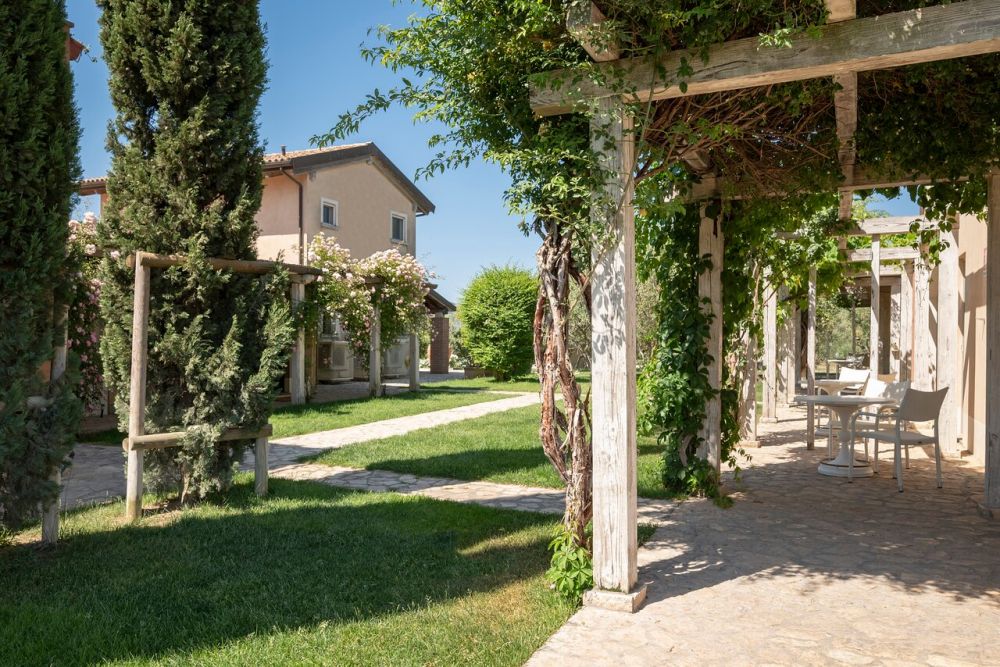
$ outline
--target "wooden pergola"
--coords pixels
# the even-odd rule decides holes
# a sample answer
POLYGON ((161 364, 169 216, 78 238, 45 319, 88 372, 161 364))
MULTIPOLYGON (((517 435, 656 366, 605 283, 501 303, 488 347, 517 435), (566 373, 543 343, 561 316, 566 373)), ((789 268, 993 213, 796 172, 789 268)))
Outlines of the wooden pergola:
MULTIPOLYGON (((645 587, 637 584, 637 550, 636 537, 635 234, 632 198, 635 161, 633 126, 616 89, 600 81, 625 81, 634 100, 651 102, 832 76, 840 84, 834 99, 842 181, 840 187, 840 217, 848 219, 855 190, 928 183, 931 179, 911 174, 885 179, 855 163, 854 133, 857 126, 858 72, 1000 52, 1000 4, 993 0, 972 0, 858 19, 854 0, 827 0, 829 24, 817 36, 794 37, 789 47, 762 49, 756 37, 712 45, 702 52, 675 50, 660 56, 623 57, 617 45, 590 38, 604 18, 597 4, 581 1, 568 13, 568 29, 588 52, 600 77, 582 77, 574 70, 547 72, 531 86, 531 107, 540 116, 568 113, 585 101, 597 109, 591 120, 592 145, 602 167, 613 176, 594 202, 610 198, 623 203, 611 212, 595 204, 591 217, 607 231, 592 252, 593 529, 594 588, 585 599, 588 604, 634 612, 644 601, 645 587), (686 66, 684 86, 674 74, 686 66)), ((1000 169, 989 175, 987 423, 985 507, 1000 509, 1000 169)), ((709 350, 715 362, 709 370, 710 384, 721 387, 722 308, 721 295, 723 229, 702 207, 699 252, 712 257, 712 268, 699 279, 699 296, 709 299, 712 321, 709 350)), ((702 433, 707 444, 701 454, 720 469, 721 406, 717 397, 709 400, 702 433)), ((713 174, 705 174, 692 195, 698 200, 730 197, 740 189, 713 174)), ((876 268, 884 255, 876 241, 869 260, 876 268)))

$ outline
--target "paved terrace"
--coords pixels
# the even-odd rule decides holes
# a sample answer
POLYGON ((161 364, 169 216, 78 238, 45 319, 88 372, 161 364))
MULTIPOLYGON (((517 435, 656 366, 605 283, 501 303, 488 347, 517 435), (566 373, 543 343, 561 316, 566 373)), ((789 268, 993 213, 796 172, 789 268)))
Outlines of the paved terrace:
POLYGON ((584 607, 534 655, 530 665, 791 665, 838 664, 861 665, 1000 665, 1000 523, 980 519, 969 497, 982 491, 982 470, 956 460, 945 460, 944 490, 935 489, 933 459, 913 449, 910 470, 904 472, 905 493, 897 493, 890 469, 891 454, 880 461, 881 476, 853 482, 818 476, 815 465, 825 454, 825 441, 809 452, 804 446, 804 409, 785 410, 778 424, 766 426, 762 449, 751 450, 753 461, 734 488, 735 506, 725 511, 703 501, 688 501, 672 512, 639 554, 640 580, 649 584, 647 605, 634 615, 584 607))

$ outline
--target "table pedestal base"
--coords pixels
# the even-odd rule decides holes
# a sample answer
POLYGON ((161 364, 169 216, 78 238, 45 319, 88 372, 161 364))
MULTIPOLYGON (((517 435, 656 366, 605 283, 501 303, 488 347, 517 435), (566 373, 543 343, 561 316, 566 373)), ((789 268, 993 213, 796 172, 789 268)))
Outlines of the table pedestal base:
MULTIPOLYGON (((841 461, 839 455, 837 458, 823 460, 818 467, 818 472, 823 475, 837 477, 849 477, 849 471, 848 460, 841 461)), ((865 461, 856 459, 853 468, 853 477, 871 477, 874 473, 870 463, 865 461)))

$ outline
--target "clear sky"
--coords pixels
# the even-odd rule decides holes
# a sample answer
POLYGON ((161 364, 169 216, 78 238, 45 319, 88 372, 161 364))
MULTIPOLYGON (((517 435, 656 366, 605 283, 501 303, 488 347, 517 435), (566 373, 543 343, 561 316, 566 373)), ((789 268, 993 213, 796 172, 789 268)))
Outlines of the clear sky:
MULTIPOLYGON (((402 25, 415 8, 406 1, 395 6, 388 0, 261 0, 261 12, 268 38, 269 84, 260 107, 260 133, 268 151, 278 151, 283 143, 290 150, 310 147, 309 137, 327 131, 341 113, 359 103, 375 87, 386 89, 396 81, 394 75, 364 62, 358 51, 370 28, 379 24, 402 25)), ((481 266, 511 263, 533 269, 537 239, 525 237, 517 228, 518 220, 508 214, 501 195, 510 181, 495 166, 477 163, 466 169, 449 172, 416 184, 436 205, 437 213, 418 219, 417 255, 436 274, 440 292, 453 301, 481 266)), ((107 92, 107 71, 103 62, 97 23, 99 12, 93 0, 67 0, 68 19, 75 23, 73 36, 90 47, 90 54, 73 65, 82 130, 81 159, 85 176, 105 175, 110 163, 105 148, 106 125, 114 113, 107 92)), ((433 125, 414 125, 408 111, 393 110, 363 125, 358 135, 345 142, 372 140, 410 177, 434 155, 425 142, 436 129, 433 125)), ((96 196, 82 200, 80 210, 97 210, 96 196)))
MULTIPOLYGON (((385 89, 396 83, 395 75, 362 61, 359 48, 369 29, 382 23, 400 27, 415 8, 405 0, 394 6, 390 0, 261 0, 261 11, 268 38, 269 84, 260 107, 260 133, 268 151, 278 151, 283 143, 290 150, 310 147, 310 137, 327 131, 341 113, 359 104, 374 87, 385 89)), ((509 181, 496 167, 481 163, 416 183, 436 205, 437 213, 418 220, 417 257, 438 276, 439 291, 454 301, 481 266, 511 263, 533 269, 538 239, 525 237, 517 228, 517 220, 508 214, 501 196, 509 181)), ((73 65, 82 130, 81 157, 85 176, 105 175, 110 163, 105 148, 106 125, 114 113, 107 92, 107 76, 98 35, 98 10, 93 0, 67 0, 69 19, 75 23, 74 36, 90 47, 90 53, 73 65)), ((417 169, 427 163, 432 154, 425 141, 441 127, 413 123, 409 111, 394 109, 368 122, 347 142, 372 140, 411 178, 417 169)), ((916 207, 909 200, 875 204, 895 215, 916 214, 916 207)), ((95 196, 82 200, 79 212, 98 208, 95 196)))

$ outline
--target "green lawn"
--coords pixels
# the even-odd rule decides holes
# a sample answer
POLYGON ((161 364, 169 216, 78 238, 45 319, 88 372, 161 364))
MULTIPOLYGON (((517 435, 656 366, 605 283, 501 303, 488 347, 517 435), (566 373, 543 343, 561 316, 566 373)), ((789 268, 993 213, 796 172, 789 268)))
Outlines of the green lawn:
MULTIPOLYGON (((532 406, 429 429, 418 430, 402 436, 355 444, 318 455, 316 462, 330 465, 389 470, 420 475, 447 477, 465 480, 482 480, 541 487, 559 488, 561 483, 553 467, 544 456, 539 441, 539 407, 532 406)), ((639 437, 638 484, 639 495, 647 497, 670 497, 661 480, 661 449, 652 438, 639 437)))
MULTIPOLYGON (((269 420, 274 428, 274 437, 279 438, 357 425, 506 398, 500 394, 480 390, 463 392, 427 384, 420 392, 406 392, 373 399, 366 398, 318 404, 287 405, 277 408, 269 420)), ((80 435, 80 442, 120 445, 125 435, 115 430, 80 435)))
MULTIPOLYGON (((501 391, 530 392, 539 392, 539 383, 537 375, 526 375, 507 381, 500 381, 493 378, 485 378, 450 380, 441 382, 427 383, 422 386, 426 387, 453 389, 471 389, 501 391)), ((588 389, 591 381, 591 376, 589 372, 577 372, 576 376, 584 392, 588 389)))
POLYGON ((311 483, 271 480, 272 495, 263 501, 253 497, 251 481, 245 474, 236 488, 224 497, 188 510, 148 516, 137 526, 121 525, 121 503, 74 512, 64 517, 61 543, 54 551, 23 543, 0 548, 0 665, 98 664, 163 665, 442 664, 520 665, 574 611, 550 592, 542 575, 548 564, 546 545, 557 522, 553 517, 391 494, 353 493, 311 483))

